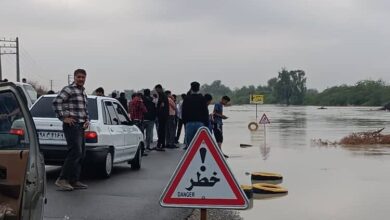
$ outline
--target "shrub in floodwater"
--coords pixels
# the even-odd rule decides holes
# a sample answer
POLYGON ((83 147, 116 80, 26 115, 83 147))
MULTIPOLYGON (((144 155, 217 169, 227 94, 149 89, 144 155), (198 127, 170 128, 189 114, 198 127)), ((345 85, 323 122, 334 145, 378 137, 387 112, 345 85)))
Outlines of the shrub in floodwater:
POLYGON ((313 140, 313 142, 319 145, 326 146, 334 146, 339 144, 344 145, 367 145, 386 144, 390 144, 390 135, 384 135, 380 133, 385 129, 383 128, 381 129, 376 131, 368 132, 361 132, 353 133, 343 138, 338 142, 333 142, 326 140, 317 139, 313 140))
POLYGON ((384 135, 379 133, 385 129, 381 129, 376 131, 370 132, 363 132, 353 133, 341 139, 342 140, 338 143, 340 144, 349 145, 364 145, 385 144, 390 144, 390 135, 384 135))

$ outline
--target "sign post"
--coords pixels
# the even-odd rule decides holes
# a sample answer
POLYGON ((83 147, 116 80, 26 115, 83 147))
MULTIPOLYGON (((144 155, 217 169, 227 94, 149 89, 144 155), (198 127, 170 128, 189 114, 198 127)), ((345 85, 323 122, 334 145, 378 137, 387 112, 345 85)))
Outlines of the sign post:
POLYGON ((257 122, 258 114, 257 108, 258 104, 263 104, 264 102, 264 96, 262 95, 254 94, 250 94, 250 104, 255 104, 256 106, 256 120, 257 122))
POLYGON ((261 118, 259 122, 259 124, 263 124, 264 126, 264 139, 266 143, 266 124, 270 124, 270 121, 265 113, 264 113, 261 118))
POLYGON ((160 205, 166 207, 199 208, 201 212, 201 219, 207 219, 207 208, 240 209, 247 209, 249 202, 229 168, 221 151, 218 146, 212 138, 209 130, 205 127, 201 127, 197 132, 195 136, 177 167, 168 184, 164 190, 160 198, 160 205))

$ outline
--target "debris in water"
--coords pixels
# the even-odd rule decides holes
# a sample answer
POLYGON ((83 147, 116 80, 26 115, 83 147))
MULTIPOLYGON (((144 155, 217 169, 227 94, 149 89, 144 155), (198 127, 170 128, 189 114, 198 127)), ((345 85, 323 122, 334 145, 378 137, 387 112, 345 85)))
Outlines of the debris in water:
POLYGON ((384 128, 373 131, 361 132, 359 132, 353 133, 341 139, 339 142, 335 141, 334 142, 326 140, 318 139, 313 139, 312 142, 318 145, 325 146, 347 145, 367 145, 386 144, 390 144, 390 134, 385 135, 380 133, 384 130, 384 128))
POLYGON ((335 146, 339 144, 338 142, 334 141, 334 142, 326 140, 318 139, 314 139, 311 141, 317 145, 326 146, 335 146))
POLYGON ((342 140, 338 143, 340 144, 349 145, 364 145, 383 144, 390 144, 390 135, 384 135, 380 133, 385 129, 383 128, 375 131, 363 132, 353 133, 341 139, 342 140))
POLYGON ((254 145, 248 144, 240 144, 241 149, 242 148, 251 147, 254 145))

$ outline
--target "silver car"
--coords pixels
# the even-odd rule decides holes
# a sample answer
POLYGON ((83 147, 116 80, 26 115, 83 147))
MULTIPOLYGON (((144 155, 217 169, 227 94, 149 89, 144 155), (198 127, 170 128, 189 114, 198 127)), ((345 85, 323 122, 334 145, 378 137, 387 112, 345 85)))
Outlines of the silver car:
POLYGON ((43 219, 43 212, 45 200, 45 170, 43 158, 40 153, 36 129, 26 103, 26 97, 22 91, 12 83, 0 83, 0 220, 7 219, 43 219))

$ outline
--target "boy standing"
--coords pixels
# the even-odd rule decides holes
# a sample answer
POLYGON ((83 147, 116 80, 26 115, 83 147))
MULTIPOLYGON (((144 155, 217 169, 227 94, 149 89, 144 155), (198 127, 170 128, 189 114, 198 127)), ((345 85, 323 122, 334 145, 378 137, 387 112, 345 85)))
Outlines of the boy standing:
MULTIPOLYGON (((214 124, 213 129, 214 135, 218 145, 222 151, 223 133, 223 124, 222 120, 229 118, 223 114, 223 106, 225 106, 230 102, 230 98, 227 96, 223 96, 220 102, 215 104, 214 107, 213 115, 214 117, 214 124)), ((224 156, 225 158, 229 158, 225 153, 224 156)))

